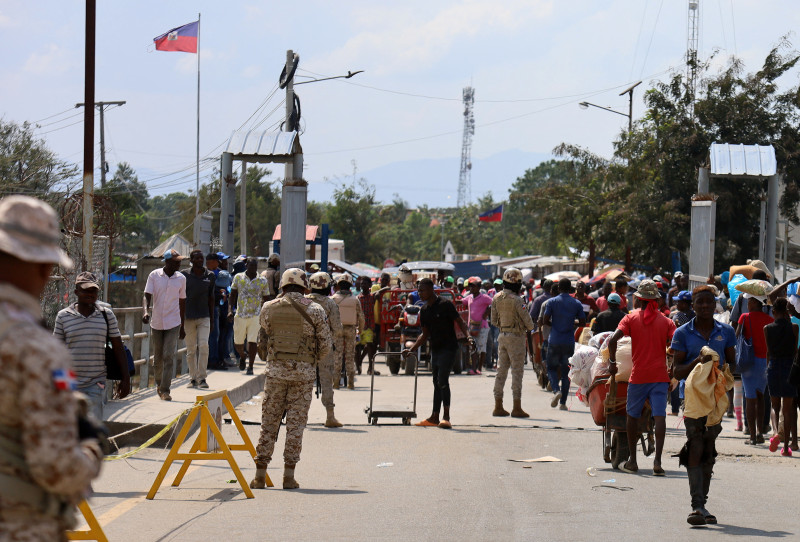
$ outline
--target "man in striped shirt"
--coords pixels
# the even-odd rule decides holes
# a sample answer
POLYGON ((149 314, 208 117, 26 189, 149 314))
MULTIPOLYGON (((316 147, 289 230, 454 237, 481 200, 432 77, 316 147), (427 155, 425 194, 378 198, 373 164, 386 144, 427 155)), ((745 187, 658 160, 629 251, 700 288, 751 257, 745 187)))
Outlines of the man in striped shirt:
POLYGON ((119 398, 127 396, 130 391, 130 378, 126 356, 124 352, 116 317, 110 309, 98 305, 99 284, 96 276, 88 271, 78 274, 75 291, 77 302, 59 312, 55 320, 54 335, 64 341, 72 356, 72 366, 77 378, 78 390, 88 397, 92 413, 99 420, 103 419, 103 405, 105 397, 106 372, 105 357, 106 336, 110 337, 116 359, 124 376, 120 385, 119 398))

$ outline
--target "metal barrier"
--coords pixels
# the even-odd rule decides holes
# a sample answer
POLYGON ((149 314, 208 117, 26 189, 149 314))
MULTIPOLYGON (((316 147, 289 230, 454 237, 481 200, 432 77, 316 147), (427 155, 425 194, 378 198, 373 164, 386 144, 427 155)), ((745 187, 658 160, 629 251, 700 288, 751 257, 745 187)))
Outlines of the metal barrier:
MULTIPOLYGON (((136 374, 131 376, 131 391, 142 390, 150 387, 150 371, 152 367, 153 355, 151 351, 151 341, 150 326, 142 322, 143 307, 112 308, 117 318, 122 340, 124 344, 128 347, 133 355, 136 368, 136 374)), ((175 364, 176 375, 188 373, 187 350, 184 340, 179 340, 176 356, 180 356, 181 362, 175 364)), ((107 386, 107 390, 111 393, 111 386, 107 386)))

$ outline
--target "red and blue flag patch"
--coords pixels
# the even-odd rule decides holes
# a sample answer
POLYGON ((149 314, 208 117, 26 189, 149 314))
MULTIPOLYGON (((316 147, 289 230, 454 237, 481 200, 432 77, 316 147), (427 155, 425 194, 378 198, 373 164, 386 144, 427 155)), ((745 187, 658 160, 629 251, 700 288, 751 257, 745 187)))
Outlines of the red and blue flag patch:
POLYGON ((75 373, 71 370, 65 369, 57 369, 52 371, 52 377, 54 385, 57 390, 69 391, 73 391, 77 389, 77 382, 75 373))

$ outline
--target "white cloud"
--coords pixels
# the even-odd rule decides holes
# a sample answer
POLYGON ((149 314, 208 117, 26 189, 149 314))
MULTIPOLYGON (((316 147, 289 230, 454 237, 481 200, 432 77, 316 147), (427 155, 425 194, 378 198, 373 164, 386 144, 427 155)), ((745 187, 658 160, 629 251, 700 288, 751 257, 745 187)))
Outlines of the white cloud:
POLYGON ((401 72, 415 72, 432 65, 445 56, 459 39, 473 37, 479 34, 516 31, 532 19, 548 18, 552 10, 552 2, 547 0, 490 2, 472 0, 455 3, 431 15, 413 8, 393 8, 364 10, 355 17, 355 25, 363 29, 339 48, 320 61, 319 65, 334 66, 370 66, 372 73, 383 74, 401 72))
POLYGON ((69 53, 66 49, 54 44, 49 44, 43 52, 35 52, 30 54, 26 61, 23 69, 26 72, 37 75, 47 75, 60 74, 69 70, 72 66, 69 53))
POLYGON ((258 65, 250 65, 245 67, 242 72, 242 76, 246 78, 253 78, 259 75, 262 71, 262 67, 258 65))

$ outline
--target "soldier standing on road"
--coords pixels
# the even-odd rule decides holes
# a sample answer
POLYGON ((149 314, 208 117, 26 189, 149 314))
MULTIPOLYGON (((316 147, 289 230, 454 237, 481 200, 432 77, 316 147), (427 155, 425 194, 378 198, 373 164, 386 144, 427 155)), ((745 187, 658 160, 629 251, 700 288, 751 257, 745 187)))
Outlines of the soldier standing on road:
MULTIPOLYGON (((331 280, 329 275, 323 271, 312 274, 309 281, 312 292, 305 297, 319 304, 326 311, 329 327, 334 345, 341 344, 343 329, 341 322, 338 305, 329 296, 331 280)), ((327 411, 325 427, 334 428, 342 427, 341 423, 336 419, 334 413, 333 390, 334 378, 338 381, 339 375, 334 370, 336 354, 334 347, 331 352, 320 361, 318 368, 322 396, 321 400, 327 411)))
POLYGON ((76 383, 69 352, 64 344, 43 327, 39 297, 50 279, 54 263, 71 270, 73 261, 59 248, 60 236, 57 214, 44 202, 25 196, 11 196, 0 201, 0 406, 3 416, 0 426, 0 540, 20 540, 55 541, 66 540, 66 530, 75 527, 74 506, 86 496, 91 481, 99 474, 102 458, 95 432, 84 423, 78 424, 78 403, 73 393, 76 383))
POLYGON ((526 418, 530 416, 521 407, 523 368, 526 356, 526 334, 534 329, 532 319, 519 295, 522 281, 522 273, 517 269, 508 267, 503 276, 503 291, 494 296, 491 306, 491 321, 500 331, 498 342, 498 369, 494 387, 495 407, 492 416, 506 416, 510 415, 503 407, 504 386, 510 366, 512 375, 512 392, 513 402, 512 417, 526 418))
POLYGON ((300 488, 294 477, 295 466, 299 462, 304 428, 306 424, 316 375, 315 366, 331 351, 331 334, 324 309, 303 295, 308 288, 305 272, 299 269, 287 269, 282 275, 280 286, 284 295, 263 305, 260 315, 260 323, 268 336, 268 364, 262 413, 262 423, 255 461, 257 474, 250 484, 251 488, 263 489, 266 485, 266 469, 271 459, 282 416, 286 413, 286 439, 284 453, 283 489, 300 488))
POLYGON ((267 258, 268 269, 263 272, 261 275, 267 279, 268 285, 267 301, 270 301, 276 298, 279 293, 279 289, 280 275, 279 271, 280 263, 280 258, 278 254, 273 253, 267 258))
POLYGON ((338 291, 332 297, 333 301, 338 305, 343 329, 343 339, 336 345, 341 345, 341 355, 337 350, 336 359, 334 389, 339 389, 339 375, 341 371, 341 362, 343 355, 348 380, 347 389, 354 389, 356 368, 355 363, 355 346, 357 333, 364 333, 365 320, 361 304, 357 297, 353 296, 351 291, 353 280, 349 273, 343 273, 335 278, 338 291))

